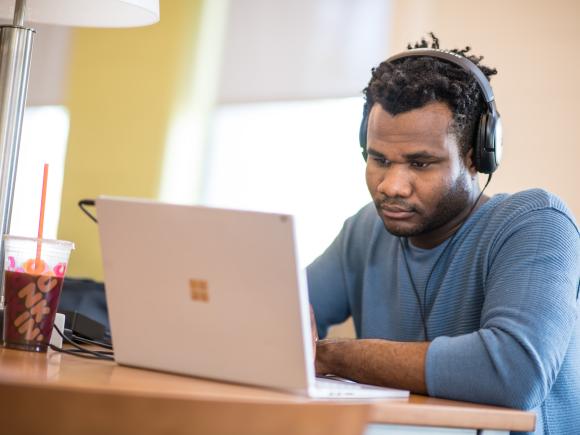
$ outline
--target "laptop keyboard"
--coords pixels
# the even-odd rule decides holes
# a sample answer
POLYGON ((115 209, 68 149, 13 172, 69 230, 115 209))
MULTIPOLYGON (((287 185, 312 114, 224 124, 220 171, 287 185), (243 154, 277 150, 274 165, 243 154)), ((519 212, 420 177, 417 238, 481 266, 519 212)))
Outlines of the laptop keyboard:
POLYGON ((403 398, 408 397, 409 391, 398 390, 357 383, 346 379, 333 377, 316 377, 315 382, 315 387, 314 396, 321 398, 385 398, 390 397, 403 398))
POLYGON ((351 389, 358 389, 362 388, 362 385, 355 382, 344 379, 335 378, 327 377, 316 377, 315 384, 316 388, 328 390, 336 389, 340 390, 351 389))

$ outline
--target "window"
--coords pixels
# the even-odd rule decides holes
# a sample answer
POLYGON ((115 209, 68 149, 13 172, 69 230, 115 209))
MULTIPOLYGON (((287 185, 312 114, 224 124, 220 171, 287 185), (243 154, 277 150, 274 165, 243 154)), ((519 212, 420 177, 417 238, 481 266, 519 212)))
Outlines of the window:
POLYGON ((10 234, 36 238, 38 230, 44 163, 49 163, 49 168, 43 237, 53 239, 57 238, 57 232, 60 210, 66 148, 69 128, 69 116, 67 110, 60 106, 27 107, 24 116, 12 212, 10 234))
POLYGON ((299 259, 303 268, 325 249, 338 233, 345 219, 356 212, 363 205, 370 201, 364 178, 365 165, 360 152, 358 135, 363 103, 362 98, 345 98, 341 99, 224 105, 218 108, 213 124, 202 202, 211 206, 288 213, 296 217, 299 259))

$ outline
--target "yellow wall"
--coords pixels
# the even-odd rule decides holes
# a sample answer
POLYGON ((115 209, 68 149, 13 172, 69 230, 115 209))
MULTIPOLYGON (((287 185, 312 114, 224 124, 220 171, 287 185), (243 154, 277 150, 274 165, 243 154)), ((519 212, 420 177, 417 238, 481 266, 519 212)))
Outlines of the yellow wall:
POLYGON ((74 277, 90 277, 99 280, 103 279, 97 227, 77 207, 78 199, 93 198, 101 194, 155 198, 158 193, 163 155, 172 113, 178 103, 187 70, 191 68, 200 18, 202 0, 161 0, 161 22, 149 27, 125 29, 76 29, 73 35, 69 87, 67 105, 70 111, 70 133, 65 168, 60 225, 58 238, 76 242, 76 250, 71 257, 68 275, 74 277))

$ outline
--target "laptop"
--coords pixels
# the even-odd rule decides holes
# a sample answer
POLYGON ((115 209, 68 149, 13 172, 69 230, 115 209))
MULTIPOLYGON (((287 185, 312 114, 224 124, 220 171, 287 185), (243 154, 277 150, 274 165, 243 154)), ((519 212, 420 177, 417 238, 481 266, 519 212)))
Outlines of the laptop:
POLYGON ((116 361, 120 364, 230 382, 277 389, 315 398, 406 398, 410 392, 327 379, 315 380, 308 297, 305 272, 298 267, 294 221, 291 215, 166 204, 144 200, 101 197, 96 202, 105 279, 106 294, 116 361))

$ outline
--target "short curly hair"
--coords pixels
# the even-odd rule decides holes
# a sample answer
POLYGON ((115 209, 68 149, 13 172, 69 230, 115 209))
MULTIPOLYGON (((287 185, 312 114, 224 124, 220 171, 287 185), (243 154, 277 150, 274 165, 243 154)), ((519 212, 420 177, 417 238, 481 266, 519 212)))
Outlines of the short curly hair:
MULTIPOLYGON (((477 123, 486 105, 480 87, 471 74, 459 66, 438 58, 420 56, 399 59, 389 62, 385 61, 372 70, 372 77, 364 91, 365 100, 364 115, 368 116, 370 109, 378 102, 384 110, 393 115, 420 108, 431 102, 441 102, 447 104, 453 114, 453 130, 459 140, 461 155, 465 156, 474 143, 477 123)), ((471 49, 468 45, 465 49, 453 49, 449 51, 465 57, 477 65, 489 80, 492 75, 497 74, 497 70, 480 64, 483 57, 468 54, 471 49)), ((424 38, 418 43, 408 45, 407 49, 422 48, 439 49, 439 40, 434 34, 430 33, 432 40, 430 45, 424 38)))

